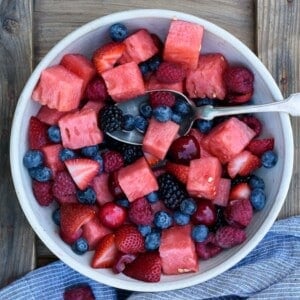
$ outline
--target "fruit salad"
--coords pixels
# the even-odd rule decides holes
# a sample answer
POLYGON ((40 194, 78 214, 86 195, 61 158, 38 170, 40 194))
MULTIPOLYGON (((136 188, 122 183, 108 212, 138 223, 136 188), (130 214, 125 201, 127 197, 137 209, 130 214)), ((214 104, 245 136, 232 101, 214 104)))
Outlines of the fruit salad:
POLYGON ((22 160, 32 179, 32 191, 39 205, 53 208, 52 216, 61 238, 77 255, 83 255, 88 251, 92 251, 91 268, 110 268, 112 272, 148 282, 158 282, 162 275, 173 275, 198 271, 202 261, 209 259, 228 249, 244 242, 247 238, 245 229, 251 222, 254 213, 263 209, 267 200, 264 179, 254 174, 258 168, 273 168, 277 161, 273 136, 261 137, 262 123, 255 115, 216 118, 212 121, 197 119, 185 137, 178 134, 180 124, 189 112, 188 104, 165 89, 183 92, 198 106, 243 104, 251 100, 254 92, 254 74, 244 65, 230 64, 222 53, 201 53, 201 47, 205 29, 201 25, 179 20, 171 20, 165 40, 161 40, 155 33, 143 28, 130 32, 124 24, 116 23, 109 28, 110 41, 104 44, 100 42, 91 59, 79 53, 66 53, 58 65, 49 67, 42 71, 40 78, 32 94, 32 101, 38 102, 41 106, 37 114, 31 117, 28 127, 28 149, 22 160), (152 90, 149 100, 139 105, 139 115, 124 114, 115 104, 126 101, 152 90), (139 131, 144 135, 142 145, 133 145, 115 140, 108 135, 116 130, 139 131))

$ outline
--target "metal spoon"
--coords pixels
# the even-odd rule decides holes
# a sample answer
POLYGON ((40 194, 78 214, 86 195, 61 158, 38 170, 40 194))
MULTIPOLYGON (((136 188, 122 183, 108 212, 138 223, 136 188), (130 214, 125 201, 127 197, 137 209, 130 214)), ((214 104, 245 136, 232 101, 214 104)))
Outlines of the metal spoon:
MULTIPOLYGON (((196 119, 211 120, 216 117, 223 116, 242 114, 266 112, 285 112, 290 114, 293 116, 300 116, 300 93, 291 94, 287 99, 270 103, 257 105, 246 105, 222 107, 214 107, 211 105, 206 105, 198 107, 183 94, 172 90, 163 89, 161 90, 157 90, 149 91, 142 95, 130 100, 116 104, 123 112, 125 114, 131 114, 134 116, 139 115, 139 107, 141 103, 148 101, 150 92, 165 91, 174 93, 177 99, 180 98, 187 102, 190 107, 190 111, 183 120, 180 125, 179 134, 183 135, 187 134, 196 119)), ((107 133, 108 135, 117 140, 127 143, 137 145, 141 145, 143 141, 144 135, 136 130, 130 131, 115 131, 111 133, 107 133)))

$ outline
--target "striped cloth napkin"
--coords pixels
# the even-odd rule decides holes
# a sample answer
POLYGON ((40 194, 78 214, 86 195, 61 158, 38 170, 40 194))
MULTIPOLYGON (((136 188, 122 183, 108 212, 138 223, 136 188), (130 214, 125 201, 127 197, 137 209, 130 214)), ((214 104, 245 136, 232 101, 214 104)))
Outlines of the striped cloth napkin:
POLYGON ((96 282, 86 278, 59 261, 31 272, 0 291, 0 300, 35 300, 62 299, 65 289, 76 284, 89 284, 92 289, 96 299, 111 300, 117 299, 140 300, 158 299, 169 300, 232 299, 300 299, 300 215, 275 222, 270 231, 255 249, 239 263, 229 270, 218 276, 206 282, 187 288, 167 292, 149 293, 130 292, 116 289, 96 282))

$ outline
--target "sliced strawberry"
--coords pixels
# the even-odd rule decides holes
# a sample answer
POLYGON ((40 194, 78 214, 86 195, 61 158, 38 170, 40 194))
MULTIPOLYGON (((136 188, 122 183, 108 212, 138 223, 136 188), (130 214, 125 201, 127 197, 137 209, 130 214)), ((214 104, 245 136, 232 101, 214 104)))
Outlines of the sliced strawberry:
POLYGON ((250 142, 247 147, 246 149, 250 151, 253 154, 259 157, 265 152, 269 150, 273 150, 274 146, 274 138, 267 138, 263 139, 255 139, 251 141, 250 142))
POLYGON ((107 44, 106 44, 96 50, 93 56, 92 60, 95 66, 98 73, 100 74, 107 70, 113 68, 115 64, 119 59, 122 55, 125 50, 126 47, 125 47, 124 43, 112 42, 107 44))
POLYGON ((227 170, 230 177, 233 178, 238 175, 244 176, 248 175, 255 170, 261 166, 261 162, 259 158, 257 156, 246 150, 244 150, 236 156, 230 161, 229 162, 227 166, 227 170))
POLYGON ((33 192, 36 199, 38 203, 42 206, 47 206, 52 203, 54 199, 52 191, 52 182, 48 181, 49 182, 40 182, 33 180, 32 183, 33 192))
POLYGON ((136 255, 134 254, 125 254, 121 252, 118 252, 117 257, 116 256, 115 262, 112 268, 113 272, 117 274, 123 272, 123 271, 128 263, 131 263, 134 259, 135 261, 136 255))
POLYGON ((187 183, 189 170, 189 166, 184 165, 170 162, 169 161, 166 163, 165 170, 173 175, 180 181, 185 184, 187 183))
POLYGON ((118 253, 118 250, 115 244, 115 235, 112 233, 108 233, 110 234, 105 235, 99 242, 91 262, 91 266, 94 268, 110 268, 114 265, 115 259, 118 253))
POLYGON ((72 159, 65 161, 66 166, 71 176, 78 187, 82 190, 86 188, 92 181, 99 171, 99 165, 97 161, 91 159, 83 158, 74 158, 76 159, 72 159))
POLYGON ((230 200, 245 199, 249 199, 250 197, 251 191, 250 187, 248 183, 240 183, 236 185, 230 190, 229 199, 230 200))
POLYGON ((156 252, 145 252, 147 253, 142 253, 138 255, 136 259, 131 263, 127 264, 123 273, 128 276, 136 279, 148 282, 157 282, 160 280, 161 274, 161 262, 159 254, 156 252))
POLYGON ((29 148, 32 149, 40 149, 44 146, 50 143, 47 132, 48 128, 48 126, 44 123, 40 121, 37 117, 32 116, 30 119, 29 124, 29 148))

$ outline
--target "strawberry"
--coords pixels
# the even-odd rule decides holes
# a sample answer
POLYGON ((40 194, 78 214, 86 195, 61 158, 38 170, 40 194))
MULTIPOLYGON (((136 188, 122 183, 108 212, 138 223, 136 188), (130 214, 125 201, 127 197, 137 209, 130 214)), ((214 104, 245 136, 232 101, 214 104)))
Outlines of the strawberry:
POLYGON ((97 161, 91 159, 83 158, 76 158, 74 159, 70 159, 65 161, 65 164, 72 178, 78 187, 82 190, 88 187, 88 186, 92 181, 94 177, 98 174, 99 170, 99 165, 97 161))
POLYGON ((149 102, 152 108, 153 108, 164 105, 165 106, 171 107, 175 104, 176 98, 175 100, 175 95, 170 92, 166 91, 153 91, 155 92, 151 92, 150 95, 149 102))
POLYGON ((248 175, 261 166, 261 162, 259 158, 257 156, 246 150, 245 150, 241 152, 231 160, 229 162, 227 166, 227 170, 230 177, 233 178, 238 175, 244 176, 248 175))
POLYGON ((85 93, 86 98, 91 101, 102 102, 106 100, 108 96, 107 89, 105 85, 104 81, 101 77, 97 77, 88 83, 85 93))
POLYGON ((95 215, 95 211, 92 207, 78 203, 67 203, 60 206, 60 232, 61 236, 65 242, 70 243, 74 242, 78 237, 78 231, 82 232, 81 227, 92 219, 95 215))
POLYGON ((92 60, 98 73, 100 74, 107 70, 112 69, 116 63, 121 57, 126 48, 124 44, 120 42, 121 43, 115 42, 111 42, 104 45, 98 49, 94 52, 92 60))
POLYGON ((102 154, 104 169, 105 172, 108 173, 116 171, 122 167, 124 166, 124 161, 123 157, 119 152, 111 150, 110 150, 108 151, 107 151, 102 154))
POLYGON ((152 209, 150 204, 144 196, 133 201, 130 205, 128 213, 129 219, 131 222, 137 225, 149 225, 153 222, 154 216, 152 209))
POLYGON ((38 203, 42 206, 47 206, 52 203, 54 199, 52 191, 52 182, 48 181, 49 182, 40 182, 33 180, 32 183, 33 192, 36 199, 38 203))
POLYGON ((157 71, 156 72, 156 77, 160 82, 164 83, 168 83, 168 84, 180 82, 186 77, 186 73, 185 69, 181 66, 177 64, 169 62, 162 62, 159 66, 157 71))
POLYGON ((44 123, 40 121, 37 117, 32 116, 30 119, 29 124, 29 148, 32 149, 40 149, 44 146, 50 143, 47 132, 48 128, 48 126, 44 123))
POLYGON ((125 224, 117 229, 115 233, 115 239, 116 245, 119 251, 129 254, 136 253, 144 251, 144 240, 142 235, 136 226, 129 224, 125 224))
POLYGON ((165 169, 165 170, 173 175, 180 181, 185 184, 187 183, 189 170, 189 166, 184 165, 170 162, 169 160, 166 164, 165 169))
POLYGON ((160 280, 161 274, 161 262, 159 254, 156 252, 145 252, 147 253, 142 253, 138 255, 136 259, 131 263, 127 264, 123 272, 126 275, 133 278, 144 281, 149 282, 157 282, 160 280))
POLYGON ((273 150, 274 146, 274 138, 267 138, 263 139, 255 139, 251 140, 246 149, 250 151, 253 154, 259 157, 265 152, 269 150, 273 150))
POLYGON ((95 251, 92 259, 91 266, 94 268, 109 268, 113 266, 118 250, 116 247, 115 242, 115 235, 112 233, 108 233, 110 234, 105 235, 99 242, 95 251))
POLYGON ((52 189, 53 194, 54 196, 60 204, 65 203, 72 203, 77 202, 76 193, 76 187, 71 177, 67 171, 60 171, 55 175, 53 184, 52 189))
POLYGON ((115 228, 119 227, 125 222, 127 215, 127 210, 123 207, 118 205, 113 202, 107 202, 100 207, 99 212, 99 218, 102 224, 108 228, 115 228))
POLYGON ((222 251, 222 248, 216 244, 215 234, 211 232, 206 239, 202 242, 196 242, 195 244, 196 248, 196 252, 199 258, 203 260, 206 260, 215 256, 222 251))
POLYGON ((255 137, 256 136, 260 135, 260 134, 262 130, 262 125, 261 123, 256 117, 252 116, 243 116, 240 120, 242 121, 256 133, 255 137))
POLYGON ((118 252, 117 256, 115 259, 115 260, 114 264, 112 268, 113 272, 117 274, 123 272, 123 271, 128 263, 131 263, 134 259, 135 261, 136 255, 132 254, 125 254, 121 252, 118 252))
POLYGON ((63 296, 63 300, 94 300, 96 299, 90 286, 85 284, 81 284, 83 285, 77 285, 69 287, 65 290, 63 296))
POLYGON ((241 183, 240 183, 231 188, 229 196, 229 200, 245 199, 249 199, 250 197, 251 191, 250 187, 248 183, 243 182, 241 183))
POLYGON ((244 230, 239 228, 237 228, 230 226, 223 226, 218 229, 216 233, 216 243, 222 248, 227 249, 240 244, 246 240, 246 234, 244 230))

